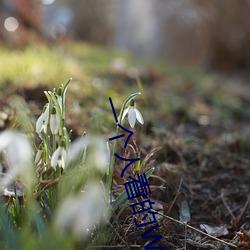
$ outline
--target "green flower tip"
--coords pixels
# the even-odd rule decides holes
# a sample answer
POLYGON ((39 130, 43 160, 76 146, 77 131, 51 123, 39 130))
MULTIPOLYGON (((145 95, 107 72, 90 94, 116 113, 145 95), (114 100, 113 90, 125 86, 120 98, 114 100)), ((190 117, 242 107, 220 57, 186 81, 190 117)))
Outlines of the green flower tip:
POLYGON ((133 107, 135 102, 134 103, 134 99, 133 98, 130 102, 130 106, 133 107))
POLYGON ((63 139, 62 139, 59 144, 59 146, 65 148, 66 146, 65 140, 63 139))
POLYGON ((42 113, 45 113, 45 111, 47 108, 49 104, 47 103, 46 103, 43 108, 42 113))
POLYGON ((56 114, 56 107, 54 105, 52 108, 51 114, 54 115, 56 114))
POLYGON ((57 90, 57 95, 60 96, 62 95, 62 87, 59 87, 57 90))

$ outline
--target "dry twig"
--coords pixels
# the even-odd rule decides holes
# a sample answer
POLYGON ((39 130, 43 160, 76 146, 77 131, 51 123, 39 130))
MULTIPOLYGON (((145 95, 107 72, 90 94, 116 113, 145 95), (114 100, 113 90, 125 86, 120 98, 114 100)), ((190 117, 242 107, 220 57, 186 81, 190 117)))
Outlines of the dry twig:
MULTIPOLYGON (((183 226, 198 232, 201 234, 202 234, 212 239, 220 242, 229 246, 233 248, 237 248, 237 246, 233 244, 220 239, 210 235, 198 229, 187 224, 187 222, 182 222, 172 218, 172 217, 165 215, 159 212, 158 213, 158 214, 166 218, 179 224, 183 225, 183 226)), ((152 209, 152 211, 156 212, 158 211, 156 211, 152 209)))

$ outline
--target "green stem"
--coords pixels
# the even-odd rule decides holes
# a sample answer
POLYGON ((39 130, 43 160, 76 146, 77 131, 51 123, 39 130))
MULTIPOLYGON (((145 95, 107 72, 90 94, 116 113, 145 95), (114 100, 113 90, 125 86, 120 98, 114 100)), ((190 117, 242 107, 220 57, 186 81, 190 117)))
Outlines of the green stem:
POLYGON ((66 126, 65 125, 65 99, 66 93, 68 86, 72 79, 73 78, 70 78, 63 88, 62 93, 62 127, 66 126))
MULTIPOLYGON (((115 155, 114 155, 117 151, 117 140, 115 140, 112 152, 112 155, 111 162, 108 175, 107 184, 107 192, 108 194, 111 189, 112 183, 113 174, 114 170, 115 159, 115 155)), ((117 124, 116 131, 116 136, 118 136, 120 132, 120 128, 117 124)))
POLYGON ((56 136, 54 135, 52 135, 52 141, 53 145, 52 143, 53 147, 53 153, 56 149, 56 136))
POLYGON ((45 136, 46 138, 45 143, 44 147, 45 146, 46 162, 47 165, 49 162, 49 157, 51 149, 50 144, 49 129, 50 131, 50 118, 52 107, 52 103, 51 99, 47 99, 49 100, 49 114, 46 132, 45 136))

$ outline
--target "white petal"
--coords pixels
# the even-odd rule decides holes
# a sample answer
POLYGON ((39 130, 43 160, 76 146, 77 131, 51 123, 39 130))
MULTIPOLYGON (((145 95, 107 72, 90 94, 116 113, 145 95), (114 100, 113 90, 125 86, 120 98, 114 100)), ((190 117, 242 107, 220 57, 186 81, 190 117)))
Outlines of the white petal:
MULTIPOLYGON (((7 131, 5 135, 7 139, 8 139, 6 135, 10 138, 11 136, 11 140, 8 141, 8 146, 7 144, 6 149, 4 157, 8 165, 8 169, 6 175, 5 175, 7 178, 4 177, 1 181, 0 185, 0 189, 5 186, 7 185, 17 177, 22 177, 22 179, 27 187, 33 182, 32 159, 33 155, 32 148, 30 142, 26 136, 22 134, 15 132, 7 131)), ((0 137, 2 138, 2 133, 0 137)))
POLYGON ((62 147, 61 154, 62 157, 65 161, 66 163, 67 157, 67 153, 65 149, 63 148, 62 147))
POLYGON ((54 152, 51 158, 51 166, 55 168, 56 167, 58 163, 58 159, 61 153, 61 147, 59 146, 54 152))
POLYGON ((64 169, 66 164, 67 158, 67 153, 65 149, 63 148, 62 147, 61 154, 61 162, 60 167, 64 169))
POLYGON ((96 182, 97 183, 92 183, 87 187, 83 196, 79 198, 80 207, 79 208, 78 218, 74 226, 74 230, 77 235, 78 232, 78 237, 82 237, 81 235, 85 233, 86 234, 85 236, 89 235, 93 230, 94 229, 94 225, 104 220, 105 216, 106 216, 108 211, 107 208, 107 203, 105 204, 104 198, 105 196, 103 192, 103 190, 100 184, 96 182))
POLYGON ((138 121, 142 124, 144 124, 144 120, 141 113, 140 112, 140 111, 135 108, 136 117, 138 121))
POLYGON ((78 204, 77 200, 75 196, 68 196, 59 207, 59 210, 56 215, 55 223, 59 230, 60 228, 62 231, 72 229, 72 224, 74 224, 76 220, 76 217, 78 213, 78 204))
POLYGON ((44 131, 45 134, 47 130, 47 126, 49 114, 49 106, 48 104, 45 110, 40 116, 37 121, 36 126, 36 132, 39 133, 42 131, 44 131))
POLYGON ((6 155, 8 159, 10 169, 11 168, 13 168, 20 167, 26 164, 27 166, 29 161, 29 163, 31 163, 32 155, 32 149, 29 141, 27 137, 24 135, 18 133, 14 133, 14 135, 13 139, 9 144, 6 150, 6 155))
POLYGON ((0 134, 0 151, 1 151, 6 148, 13 138, 14 135, 13 132, 7 130, 1 133, 0 134))
POLYGON ((50 122, 50 126, 51 132, 54 136, 55 135, 58 133, 59 129, 59 125, 58 116, 56 114, 52 114, 54 115, 51 115, 50 122))
POLYGON ((44 120, 48 122, 49 114, 49 106, 51 105, 48 104, 44 112, 44 120))
POLYGON ((44 122, 44 113, 42 113, 40 117, 38 119, 36 123, 36 132, 39 133, 42 131, 42 127, 44 122))
POLYGON ((65 167, 65 162, 63 158, 59 159, 61 160, 58 159, 58 164, 59 168, 60 168, 64 169, 65 167))
POLYGON ((68 161, 71 163, 77 159, 86 149, 86 146, 89 142, 88 136, 85 136, 77 139, 72 143, 71 144, 68 153, 68 161))
POLYGON ((43 126, 42 124, 41 131, 43 131, 46 135, 47 131, 47 122, 45 121, 43 121, 43 126))
POLYGON ((57 96, 57 100, 59 104, 61 110, 62 112, 62 96, 57 96))
POLYGON ((136 120, 136 115, 135 108, 133 107, 131 107, 128 114, 128 120, 131 127, 134 128, 136 120))
POLYGON ((96 183, 92 183, 87 187, 84 190, 80 195, 71 195, 66 198, 60 206, 55 216, 55 225, 60 231, 64 231, 66 233, 73 233, 75 237, 82 240, 88 238, 91 234, 97 224, 101 222, 105 221, 105 218, 108 214, 108 208, 107 203, 104 199, 105 195, 104 194, 103 189, 99 183, 95 182, 96 183))
POLYGON ((129 110, 129 108, 126 108, 123 113, 122 120, 124 119, 129 110))
POLYGON ((95 138, 94 145, 93 160, 94 158, 95 166, 102 172, 106 172, 109 165, 110 157, 110 153, 108 150, 106 142, 102 138, 98 137, 100 138, 95 138))

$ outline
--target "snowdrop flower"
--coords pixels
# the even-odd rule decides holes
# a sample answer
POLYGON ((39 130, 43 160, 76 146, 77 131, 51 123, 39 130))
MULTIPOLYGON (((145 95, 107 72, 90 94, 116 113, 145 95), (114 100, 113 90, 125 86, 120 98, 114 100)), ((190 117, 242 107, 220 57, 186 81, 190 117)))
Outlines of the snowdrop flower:
POLYGON ((43 131, 45 134, 47 131, 47 127, 49 116, 49 104, 47 104, 44 109, 41 115, 38 119, 36 125, 36 132, 39 133, 43 131))
POLYGON ((76 139, 71 145, 68 152, 68 160, 69 164, 73 163, 74 161, 80 157, 82 161, 87 161, 87 166, 93 166, 97 169, 103 173, 107 170, 109 165, 110 159, 110 150, 107 146, 107 144, 103 137, 85 135, 84 137, 76 139), (86 156, 86 150, 88 150, 88 154, 86 156))
POLYGON ((94 137, 92 142, 93 144, 93 149, 91 153, 90 152, 90 156, 89 160, 93 162, 96 168, 103 173, 106 172, 109 166, 110 158, 110 152, 106 142, 103 138, 99 137, 94 137))
POLYGON ((51 165, 55 170, 56 166, 58 166, 63 169, 64 169, 66 164, 67 158, 67 153, 64 147, 63 143, 62 142, 54 152, 52 155, 51 160, 51 165))
POLYGON ((136 120, 136 119, 142 124, 144 124, 144 120, 141 113, 140 112, 135 106, 135 103, 133 99, 130 102, 130 103, 129 107, 125 109, 123 114, 122 119, 123 120, 128 113, 128 120, 131 127, 134 128, 136 120))
POLYGON ((17 177, 21 177, 24 181, 27 186, 31 185, 33 179, 32 164, 32 155, 33 157, 32 148, 30 142, 26 136, 20 133, 15 132, 7 130, 0 134, 0 152, 2 152, 8 168, 7 172, 5 176, 6 178, 1 181, 1 188, 7 185, 17 177))
POLYGON ((55 135, 58 133, 59 129, 59 124, 60 126, 58 113, 55 107, 53 107, 51 112, 50 121, 50 129, 52 134, 55 135))
POLYGON ((102 222, 104 222, 108 215, 108 204, 104 198, 105 196, 104 191, 100 183, 94 182, 88 186, 78 195, 72 195, 67 197, 59 208, 56 215, 54 224, 59 231, 66 233, 72 233, 76 238, 80 240, 84 240, 91 236, 92 231, 94 230, 95 226, 102 222))

